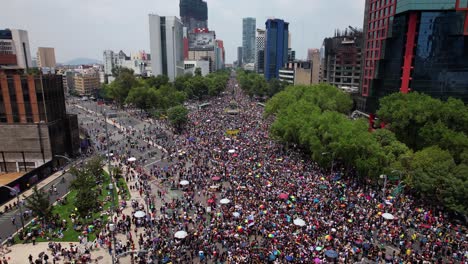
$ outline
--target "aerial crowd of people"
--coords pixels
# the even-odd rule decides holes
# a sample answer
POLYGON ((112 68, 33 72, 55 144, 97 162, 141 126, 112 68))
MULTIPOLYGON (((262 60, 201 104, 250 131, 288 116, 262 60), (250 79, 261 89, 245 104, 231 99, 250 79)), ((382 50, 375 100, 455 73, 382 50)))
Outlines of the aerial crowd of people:
MULTIPOLYGON (((114 219, 121 235, 117 242, 116 253, 134 252, 131 257, 138 263, 308 263, 444 263, 465 263, 468 256, 467 230, 464 224, 452 221, 447 213, 403 193, 394 195, 389 187, 384 194, 380 188, 366 184, 351 172, 343 173, 337 164, 332 172, 327 168, 322 168, 299 152, 285 147, 269 137, 268 130, 272 120, 264 119, 262 106, 244 95, 236 84, 235 78, 231 78, 226 92, 220 97, 212 99, 207 108, 189 112, 189 125, 180 135, 168 135, 167 140, 158 140, 169 153, 160 157, 169 163, 145 166, 144 161, 127 162, 129 152, 113 156, 114 162, 123 168, 124 176, 133 190, 137 190, 141 199, 132 201, 132 214, 121 214, 114 219), (239 111, 232 115, 225 110, 236 104, 239 111), (145 216, 134 216, 137 211, 147 211, 145 216)), ((152 137, 146 129, 127 131, 133 135, 148 140, 152 137)), ((100 238, 101 243, 111 245, 110 232, 104 232, 100 238)), ((139 151, 153 146, 129 146, 139 151)))

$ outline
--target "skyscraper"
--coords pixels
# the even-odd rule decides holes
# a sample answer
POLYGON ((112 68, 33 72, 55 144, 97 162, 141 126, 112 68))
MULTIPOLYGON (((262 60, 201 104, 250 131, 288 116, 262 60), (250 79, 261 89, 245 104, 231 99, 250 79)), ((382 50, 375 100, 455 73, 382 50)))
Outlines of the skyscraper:
POLYGON ((255 71, 262 74, 264 73, 265 53, 265 30, 261 29, 257 29, 256 41, 255 60, 255 71))
POLYGON ((199 28, 208 28, 208 12, 207 3, 202 0, 180 0, 180 15, 183 25, 188 28, 188 32, 193 32, 194 29, 199 28))
POLYGON ((167 16, 167 17, 150 14, 149 17, 151 63, 152 71, 153 76, 164 75, 168 76, 172 82, 177 76, 184 74, 183 28, 183 25, 179 18, 172 16, 167 16))
POLYGON ((38 67, 43 68, 43 67, 54 68, 56 67, 56 63, 55 54, 54 48, 48 47, 38 47, 37 55, 37 59, 38 67))
POLYGON ((255 39, 256 23, 256 19, 254 18, 248 17, 250 18, 243 18, 243 34, 242 36, 243 42, 242 48, 243 46, 243 63, 254 63, 255 59, 255 46, 256 42, 255 39))
POLYGON ((365 7, 364 32, 365 37, 363 59, 364 72, 362 80, 361 97, 357 104, 358 109, 373 113, 378 107, 379 99, 391 93, 397 92, 406 93, 413 91, 419 91, 440 99, 451 97, 459 98, 468 103, 468 48, 467 44, 468 30, 468 4, 464 0, 462 5, 459 0, 424 1, 410 0, 394 0, 384 1, 367 0, 365 7))
POLYGON ((237 65, 238 67, 242 67, 243 63, 243 47, 238 47, 237 50, 237 65))
POLYGON ((265 56, 265 70, 264 74, 266 79, 269 80, 273 78, 278 78, 279 71, 284 65, 287 61, 288 57, 288 32, 289 24, 283 20, 279 19, 268 19, 265 24, 266 24, 266 33, 265 56))

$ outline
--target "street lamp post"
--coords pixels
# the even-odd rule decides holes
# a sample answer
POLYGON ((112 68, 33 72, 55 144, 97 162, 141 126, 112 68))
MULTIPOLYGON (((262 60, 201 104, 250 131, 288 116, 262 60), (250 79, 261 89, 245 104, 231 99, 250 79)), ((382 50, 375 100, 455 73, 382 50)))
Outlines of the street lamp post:
POLYGON ((381 177, 379 178, 384 179, 383 195, 383 199, 385 199, 386 188, 387 182, 387 175, 383 174, 379 176, 381 177))
POLYGON ((115 201, 114 187, 112 183, 110 183, 109 186, 108 186, 111 192, 112 199, 111 210, 111 223, 109 224, 109 228, 112 233, 112 238, 111 249, 112 263, 115 264, 116 246, 115 228, 115 224, 113 221, 113 215, 114 211, 115 201), (112 244, 114 245, 112 251, 112 244))
POLYGON ((15 194, 17 201, 18 206, 20 213, 20 217, 22 228, 23 231, 24 229, 24 218, 22 208, 19 197, 19 192, 18 190, 6 185, 1 185, 0 187, 4 187, 8 189, 14 194, 15 194))

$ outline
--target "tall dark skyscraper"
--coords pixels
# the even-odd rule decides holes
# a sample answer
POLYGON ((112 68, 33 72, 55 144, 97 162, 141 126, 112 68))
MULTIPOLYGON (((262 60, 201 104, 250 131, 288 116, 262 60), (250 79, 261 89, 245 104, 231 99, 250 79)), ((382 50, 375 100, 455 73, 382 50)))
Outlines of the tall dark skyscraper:
POLYGON ((255 59, 255 55, 256 33, 256 18, 252 18, 248 17, 250 18, 243 18, 243 47, 243 62, 246 63, 254 63, 255 59))
POLYGON ((286 22, 280 19, 268 19, 265 24, 266 24, 265 59, 265 63, 264 74, 266 79, 269 80, 273 78, 278 78, 279 71, 284 65, 287 61, 288 57, 288 33, 289 23, 286 22))
POLYGON ((180 15, 183 25, 188 28, 188 32, 193 32, 194 29, 199 28, 208 28, 208 12, 207 3, 202 0, 180 0, 180 15))
POLYGON ((366 0, 364 26, 363 79, 362 77, 361 97, 357 104, 358 109, 373 113, 378 107, 378 99, 395 92, 407 93, 413 91, 418 91, 442 99, 453 97, 461 99, 466 103, 468 102, 468 7, 467 1, 453 0, 427 1, 409 0, 390 0, 386 1, 366 0))

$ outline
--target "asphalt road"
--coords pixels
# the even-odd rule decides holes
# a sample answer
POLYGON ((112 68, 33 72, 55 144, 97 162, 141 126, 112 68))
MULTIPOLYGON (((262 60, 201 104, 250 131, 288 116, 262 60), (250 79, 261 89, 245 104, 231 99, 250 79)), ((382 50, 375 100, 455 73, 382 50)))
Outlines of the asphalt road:
MULTIPOLYGON (((19 209, 16 209, 0 215, 0 231, 1 243, 5 240, 10 236, 14 234, 17 230, 21 228, 21 219, 19 209), (15 224, 12 223, 12 218, 16 219, 15 220, 15 224)), ((42 190, 46 191, 49 195, 49 198, 52 203, 56 202, 57 198, 64 196, 68 192, 70 185, 71 181, 75 178, 71 173, 65 173, 63 176, 59 177, 53 181, 48 184, 44 186, 42 190), (55 185, 57 190, 57 194, 53 193, 50 195, 48 191, 52 185, 55 185), (66 178, 64 183, 61 182, 62 178, 66 178)), ((25 225, 32 219, 30 218, 25 218, 24 221, 25 225)), ((22 208, 24 212, 28 210, 24 205, 22 208)), ((21 200, 24 198, 20 196, 21 200)), ((9 203, 12 204, 14 200, 9 203)))
MULTIPOLYGON (((169 155, 157 147, 148 147, 148 142, 143 138, 149 135, 155 136, 155 133, 148 133, 148 129, 152 131, 158 131, 170 136, 169 132, 158 126, 149 122, 140 120, 130 115, 128 111, 116 109, 106 105, 99 105, 93 101, 81 101, 75 99, 69 100, 68 107, 68 111, 77 114, 80 125, 87 129, 98 153, 104 156, 106 155, 106 147, 107 143, 102 140, 106 138, 105 129, 106 124, 102 112, 111 113, 116 114, 111 119, 126 129, 130 129, 134 131, 133 133, 123 132, 122 128, 118 128, 115 125, 107 124, 107 126, 111 141, 110 152, 116 153, 130 157, 135 157, 139 163, 149 170, 154 166, 165 166, 169 164, 165 158, 169 155)), ((153 141, 157 144, 165 144, 170 146, 170 140, 159 139, 153 141)))

